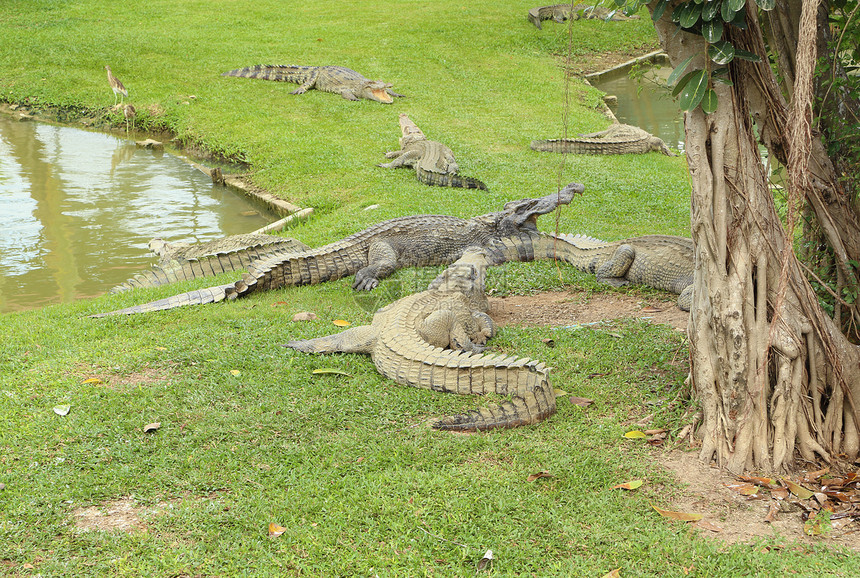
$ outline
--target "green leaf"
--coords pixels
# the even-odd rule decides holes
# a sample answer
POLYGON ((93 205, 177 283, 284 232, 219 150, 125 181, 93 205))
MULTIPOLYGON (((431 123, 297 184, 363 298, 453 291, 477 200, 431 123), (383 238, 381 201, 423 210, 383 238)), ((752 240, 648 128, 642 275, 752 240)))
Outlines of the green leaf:
POLYGON ((716 94, 713 89, 707 89, 701 102, 701 108, 706 114, 710 114, 716 111, 718 103, 718 99, 716 94))
POLYGON ((761 58, 757 55, 753 53, 740 49, 735 49, 735 57, 745 60, 753 62, 761 62, 761 58))
POLYGON ((740 29, 746 29, 747 25, 745 19, 745 11, 741 11, 736 13, 734 18, 731 22, 732 25, 740 29))
POLYGON ((728 0, 724 0, 721 7, 721 16, 724 22, 732 22, 735 17, 735 15, 738 10, 734 9, 732 3, 728 0))
POLYGON ((655 22, 659 20, 662 16, 665 10, 669 3, 669 0, 660 0, 655 7, 652 13, 652 20, 655 22))
POLYGON ((679 23, 684 28, 692 28, 699 20, 701 15, 702 9, 701 5, 690 2, 685 5, 680 15, 679 23))
POLYGON ((772 10, 775 6, 775 0, 756 0, 756 3, 760 9, 767 11, 772 10))
POLYGON ((699 104, 703 98, 708 86, 708 76, 706 70, 696 70, 693 74, 680 94, 680 107, 683 111, 688 112, 694 110, 699 104))
POLYGON ((720 13, 720 11, 722 4, 722 0, 716 0, 707 3, 703 6, 702 15, 702 20, 707 22, 713 20, 716 15, 720 13))
POLYGON ((62 416, 66 416, 70 412, 71 406, 67 404, 63 405, 60 405, 53 407, 53 411, 58 415, 62 416))
POLYGON ((321 374, 328 374, 341 375, 349 377, 352 375, 342 370, 331 368, 320 368, 312 370, 312 374, 318 375, 321 374))
POLYGON ((671 87, 674 86, 679 76, 680 77, 695 55, 691 55, 677 66, 669 76, 667 79, 667 86, 671 87))
POLYGON ((680 22, 682 13, 686 8, 686 4, 681 4, 676 6, 672 13, 671 18, 672 22, 680 22))
POLYGON ((717 19, 709 22, 705 22, 702 27, 702 35, 708 42, 713 43, 719 41, 722 37, 724 26, 721 20, 717 19))
POLYGON ((722 65, 729 63, 734 57, 736 53, 735 49, 732 44, 727 41, 723 40, 722 41, 716 42, 710 45, 707 50, 709 58, 716 63, 722 65))
POLYGON ((674 97, 678 95, 683 89, 686 85, 688 81, 692 78, 695 73, 700 71, 695 70, 688 73, 680 79, 672 91, 672 96, 674 97))
POLYGON ((623 434, 623 436, 629 439, 642 439, 648 436, 642 432, 638 430, 633 430, 623 434))
POLYGON ((746 3, 746 0, 724 0, 730 7, 733 12, 738 12, 743 9, 746 3))

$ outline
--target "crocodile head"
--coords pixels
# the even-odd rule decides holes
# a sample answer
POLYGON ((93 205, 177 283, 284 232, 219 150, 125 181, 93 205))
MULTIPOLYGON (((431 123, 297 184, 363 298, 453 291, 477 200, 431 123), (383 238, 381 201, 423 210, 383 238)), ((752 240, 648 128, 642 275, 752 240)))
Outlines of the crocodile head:
POLYGON ((381 103, 390 104, 393 102, 393 97, 389 93, 388 89, 392 88, 393 84, 380 81, 370 81, 363 87, 361 96, 367 99, 376 101, 381 103))
POLYGON ((663 153, 668 156, 678 156, 672 152, 662 139, 652 136, 649 140, 650 150, 663 153))
POLYGON ((401 129, 402 135, 399 142, 402 149, 404 148, 409 144, 417 141, 426 140, 426 136, 405 113, 399 113, 399 124, 401 129))
POLYGON ((495 228, 501 236, 514 234, 523 231, 537 231, 537 218, 541 215, 554 211, 558 206, 570 203, 575 194, 582 194, 584 190, 584 184, 570 183, 558 192, 536 199, 525 199, 509 202, 504 205, 503 211, 484 216, 495 219, 495 228))

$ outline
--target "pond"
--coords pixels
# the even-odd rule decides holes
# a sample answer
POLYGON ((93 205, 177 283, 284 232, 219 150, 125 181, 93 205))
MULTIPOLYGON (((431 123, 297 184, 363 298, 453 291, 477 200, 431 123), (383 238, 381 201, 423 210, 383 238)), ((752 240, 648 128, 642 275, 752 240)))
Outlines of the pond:
POLYGON ((138 148, 132 140, 84 130, 14 119, 0 114, 0 313, 26 309, 100 295, 156 261, 147 244, 155 236, 170 241, 201 242, 257 229, 278 218, 260 204, 224 186, 214 184, 210 178, 179 157, 156 150, 138 148))
POLYGON ((604 93, 617 96, 617 105, 611 108, 620 122, 637 126, 664 140, 671 149, 683 152, 685 142, 683 115, 678 104, 672 97, 670 92, 666 87, 666 80, 673 69, 665 59, 657 59, 654 66, 647 62, 637 65, 624 67, 588 77, 589 82, 604 93), (645 72, 641 75, 630 76, 631 69, 638 67, 645 72))

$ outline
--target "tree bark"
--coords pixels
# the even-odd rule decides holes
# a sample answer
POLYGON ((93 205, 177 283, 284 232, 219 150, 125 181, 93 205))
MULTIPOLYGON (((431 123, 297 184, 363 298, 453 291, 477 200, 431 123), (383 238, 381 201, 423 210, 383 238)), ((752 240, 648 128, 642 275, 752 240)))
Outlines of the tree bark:
MULTIPOLYGON (((731 36, 733 44, 762 56, 763 62, 751 75, 750 66, 737 59, 728 65, 733 85, 715 84, 720 106, 710 116, 697 109, 685 115, 686 153, 692 180, 691 225, 696 254, 693 303, 689 328, 692 391, 702 408, 703 418, 698 434, 702 441, 700 458, 736 473, 751 469, 774 471, 791 469, 797 452, 806 460, 832 460, 842 453, 853 459, 860 451, 854 401, 860 401, 859 350, 847 340, 821 308, 792 249, 792 234, 784 229, 774 203, 760 157, 754 125, 757 121, 764 141, 772 151, 788 159, 793 141, 789 138, 787 106, 775 110, 767 104, 780 93, 769 67, 753 2, 748 2, 746 35, 758 42, 731 36)), ((678 31, 670 18, 676 0, 655 24, 663 47, 674 66, 696 53, 690 69, 707 67, 706 42, 700 36, 678 31)), ((831 184, 826 163, 818 163, 817 148, 810 135, 805 138, 813 153, 804 183, 791 183, 808 198, 820 194, 819 183, 831 184)), ((834 228, 837 242, 844 229, 834 228)))

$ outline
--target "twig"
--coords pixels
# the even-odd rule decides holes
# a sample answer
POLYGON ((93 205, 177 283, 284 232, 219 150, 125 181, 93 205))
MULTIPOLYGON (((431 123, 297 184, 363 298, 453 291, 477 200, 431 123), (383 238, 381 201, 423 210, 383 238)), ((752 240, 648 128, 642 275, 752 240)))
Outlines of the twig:
POLYGON ((469 546, 455 542, 452 541, 441 537, 431 533, 424 529, 425 528, 418 527, 418 529, 424 532, 428 535, 442 541, 448 542, 465 548, 469 548, 469 546))

